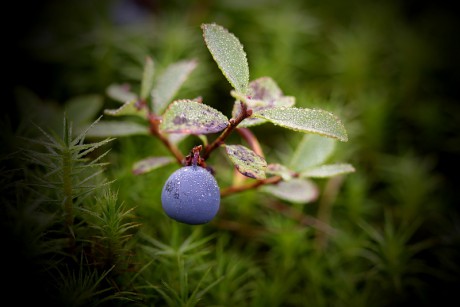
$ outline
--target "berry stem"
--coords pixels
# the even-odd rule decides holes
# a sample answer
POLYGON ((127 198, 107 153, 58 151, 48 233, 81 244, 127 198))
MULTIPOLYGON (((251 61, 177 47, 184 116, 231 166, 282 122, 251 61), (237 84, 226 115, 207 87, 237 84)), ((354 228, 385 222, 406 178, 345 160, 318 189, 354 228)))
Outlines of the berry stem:
POLYGON ((197 166, 198 162, 200 158, 199 154, 201 150, 201 145, 197 146, 192 149, 193 156, 192 157, 192 164, 193 166, 197 166))
POLYGON ((237 117, 236 118, 232 118, 229 120, 229 124, 226 129, 222 132, 220 136, 211 143, 210 145, 206 146, 205 151, 203 155, 203 159, 208 159, 211 153, 211 152, 224 143, 225 139, 229 136, 238 125, 242 121, 246 118, 250 117, 252 114, 252 110, 248 110, 246 104, 240 101, 241 105, 241 110, 237 117))

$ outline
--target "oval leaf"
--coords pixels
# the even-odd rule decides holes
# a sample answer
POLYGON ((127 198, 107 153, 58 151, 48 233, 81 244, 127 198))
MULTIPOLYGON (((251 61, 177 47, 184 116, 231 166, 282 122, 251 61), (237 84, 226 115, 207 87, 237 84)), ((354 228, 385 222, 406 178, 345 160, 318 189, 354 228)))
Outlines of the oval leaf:
POLYGON ((255 153, 255 152, 241 145, 225 145, 225 149, 228 156, 239 172, 245 176, 256 179, 266 179, 265 171, 267 166, 266 160, 255 153))
POLYGON ((112 84, 107 88, 106 92, 109 97, 118 102, 124 103, 128 101, 133 100, 138 98, 136 94, 130 91, 130 86, 127 84, 112 84))
POLYGON ((282 96, 282 91, 276 83, 271 77, 262 77, 257 79, 250 82, 248 95, 253 99, 257 99, 265 101, 270 101, 282 96))
POLYGON ((174 133, 170 134, 167 134, 167 137, 169 141, 173 144, 177 145, 189 136, 188 134, 174 133))
POLYGON ((87 136, 90 137, 117 137, 133 135, 145 135, 149 134, 149 127, 133 122, 111 121, 100 121, 88 131, 87 136))
MULTIPOLYGON (((295 103, 295 97, 289 96, 284 96, 281 90, 273 79, 269 77, 262 77, 249 82, 248 98, 244 98, 248 108, 255 112, 275 107, 292 107, 295 103)), ((244 120, 240 123, 240 127, 249 127, 262 124, 267 121, 264 119, 252 117, 244 120)), ((239 100, 238 93, 233 92, 232 95, 238 99, 235 103, 233 108, 232 115, 234 118, 240 112, 241 106, 238 100, 239 100)))
POLYGON ((259 111, 254 113, 253 116, 257 118, 261 118, 283 127, 294 130, 307 133, 314 133, 328 137, 335 138, 341 141, 347 141, 348 139, 346 131, 340 120, 334 115, 326 111, 320 110, 299 108, 279 107, 259 111))
MULTIPOLYGON (((260 100, 251 99, 247 99, 246 101, 248 108, 255 112, 268 109, 270 108, 283 106, 284 107, 292 107, 295 103, 295 97, 289 96, 284 96, 279 98, 271 103, 267 103, 260 100)), ((251 127, 263 124, 267 122, 267 120, 260 118, 250 117, 243 120, 239 125, 239 127, 251 127)), ((239 101, 235 101, 232 112, 232 116, 235 117, 238 115, 241 110, 241 105, 239 101)))
POLYGON ((166 69, 159 77, 153 90, 152 89, 153 103, 152 107, 156 115, 157 114, 161 114, 172 100, 182 85, 186 80, 190 74, 195 68, 197 66, 197 62, 194 60, 187 60, 185 61, 181 61, 170 65, 166 69))
POLYGON ((147 118, 148 112, 145 108, 139 108, 135 105, 138 101, 138 99, 134 99, 126 102, 120 108, 116 109, 108 109, 104 110, 104 113, 108 115, 115 116, 133 115, 138 116, 143 118, 147 118))
POLYGON ((295 203, 308 203, 316 200, 319 194, 317 186, 312 182, 306 179, 297 178, 287 181, 280 181, 279 183, 272 185, 266 185, 260 188, 261 190, 283 200, 295 203))
POLYGON ((283 179, 284 180, 289 180, 293 178, 296 174, 296 173, 285 166, 280 164, 275 164, 277 163, 273 164, 269 164, 267 167, 266 172, 268 174, 281 176, 283 179))
POLYGON ((144 66, 143 77, 141 83, 141 90, 140 95, 141 99, 147 99, 153 86, 154 68, 154 64, 153 60, 149 57, 146 57, 144 66))
POLYGON ((220 25, 214 24, 203 24, 202 27, 204 39, 207 46, 212 56, 224 75, 236 91, 246 94, 248 90, 249 74, 249 69, 245 51, 244 50, 242 45, 236 36, 220 25))
POLYGON ((163 115, 163 120, 160 126, 161 131, 168 133, 204 134, 215 133, 224 130, 228 124, 228 119, 219 111, 207 105, 191 100, 177 100, 170 105, 163 115))
POLYGON ((324 178, 350 173, 355 171, 354 167, 352 165, 348 164, 325 164, 327 165, 316 166, 318 167, 311 168, 301 173, 301 177, 305 177, 324 178))
POLYGON ((76 126, 93 121, 96 116, 100 111, 103 105, 103 101, 101 96, 95 95, 83 95, 72 98, 66 102, 64 107, 68 119, 76 126))
POLYGON ((333 152, 335 148, 336 140, 318 135, 312 134, 308 134, 303 136, 294 153, 289 164, 291 168, 299 172, 311 167, 324 163, 330 156, 333 152))
POLYGON ((138 175, 147 173, 152 171, 158 168, 166 165, 175 161, 175 159, 171 157, 150 157, 139 161, 134 164, 132 170, 133 174, 138 175))

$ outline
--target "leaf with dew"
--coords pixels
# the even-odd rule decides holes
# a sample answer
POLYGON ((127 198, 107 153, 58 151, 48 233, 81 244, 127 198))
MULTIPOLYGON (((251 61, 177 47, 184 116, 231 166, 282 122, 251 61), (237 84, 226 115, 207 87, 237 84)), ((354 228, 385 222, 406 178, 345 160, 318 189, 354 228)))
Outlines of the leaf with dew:
POLYGON ((154 68, 154 63, 152 59, 152 58, 147 56, 145 60, 143 75, 142 79, 141 84, 140 98, 144 100, 148 98, 153 86, 154 68))
POLYGON ((93 121, 100 111, 103 105, 103 101, 101 96, 97 95, 82 95, 71 98, 67 101, 64 106, 66 115, 68 119, 72 122, 74 126, 78 126, 84 124, 86 124, 93 121))
POLYGON ((241 43, 237 37, 222 26, 212 23, 214 24, 202 24, 203 36, 206 44, 213 58, 224 75, 236 91, 244 94, 248 92, 249 73, 249 69, 246 54, 241 43))
POLYGON ((152 171, 156 169, 169 164, 175 162, 175 159, 171 157, 149 157, 139 161, 134 164, 132 170, 133 174, 138 175, 144 174, 152 171))
MULTIPOLYGON (((250 109, 254 112, 276 107, 292 107, 295 103, 295 97, 289 96, 284 96, 280 88, 272 78, 268 77, 262 77, 250 82, 247 98, 244 99, 247 105, 248 109, 250 109)), ((262 124, 268 121, 261 118, 250 117, 245 119, 240 123, 240 127, 248 127, 262 124)), ((236 116, 240 112, 241 106, 239 102, 239 94, 234 92, 230 94, 238 99, 236 100, 232 112, 232 116, 236 116)))
POLYGON ((266 185, 260 188, 262 192, 268 193, 280 199, 294 203, 309 203, 316 200, 319 194, 318 187, 314 183, 307 179, 295 178, 288 181, 280 181, 279 183, 272 185, 266 185))
POLYGON ((227 154, 230 159, 235 166, 238 171, 245 176, 256 179, 266 179, 265 171, 267 167, 267 163, 264 158, 258 155, 253 151, 244 146, 240 145, 224 145, 227 154))
POLYGON ((355 169, 352 165, 345 163, 340 163, 338 164, 327 164, 314 167, 308 169, 303 172, 299 175, 304 178, 306 177, 315 178, 326 178, 351 173, 355 171, 355 169))
POLYGON ((289 167, 299 172, 311 167, 319 165, 323 163, 331 156, 334 151, 336 143, 335 139, 325 137, 320 135, 314 134, 306 134, 298 144, 291 159, 289 163, 289 167))
POLYGON ((285 180, 289 180, 295 177, 296 176, 296 172, 283 165, 275 163, 271 164, 268 164, 266 171, 267 174, 275 175, 280 176, 285 180))
POLYGON ((130 86, 127 84, 111 84, 106 90, 106 94, 112 99, 118 102, 123 103, 136 99, 138 99, 138 96, 134 93, 130 91, 130 86))
POLYGON ((131 115, 138 116, 145 119, 147 117, 148 113, 147 109, 143 107, 141 108, 137 107, 138 99, 134 99, 126 102, 122 106, 117 109, 108 109, 104 110, 105 115, 118 116, 122 116, 131 115))
POLYGON ((177 93, 192 71, 196 68, 197 64, 196 60, 184 60, 172 64, 168 66, 164 72, 160 75, 152 91, 152 108, 155 114, 162 114, 177 93))
POLYGON ((134 122, 124 121, 100 121, 89 130, 87 134, 88 137, 121 137, 133 135, 149 135, 149 127, 144 125, 139 124, 134 122))
POLYGON ((337 139, 344 142, 348 140, 348 136, 344 127, 340 120, 333 114, 323 110, 300 108, 278 107, 255 112, 254 112, 252 116, 264 119, 274 124, 290 129, 306 133, 313 133, 337 139))
POLYGON ((207 105, 191 100, 177 100, 172 103, 164 113, 162 122, 160 126, 161 131, 167 133, 204 134, 215 133, 224 130, 228 125, 228 118, 219 111, 207 105))

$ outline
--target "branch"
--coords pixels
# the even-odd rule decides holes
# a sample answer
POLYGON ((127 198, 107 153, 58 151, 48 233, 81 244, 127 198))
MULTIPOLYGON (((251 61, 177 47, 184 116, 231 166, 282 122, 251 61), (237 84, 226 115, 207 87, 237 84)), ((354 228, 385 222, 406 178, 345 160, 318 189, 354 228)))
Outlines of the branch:
POLYGON ((227 188, 221 190, 221 197, 224 197, 235 193, 242 192, 248 190, 257 188, 260 186, 268 184, 275 184, 281 181, 282 177, 278 176, 274 176, 266 179, 260 180, 250 183, 242 185, 236 186, 231 186, 227 188))
POLYGON ((174 156, 179 164, 182 165, 184 160, 184 156, 183 155, 178 148, 174 144, 170 142, 168 138, 162 134, 159 128, 160 122, 161 121, 160 117, 159 117, 154 114, 149 114, 148 119, 149 119, 150 127, 150 133, 155 136, 159 138, 162 142, 174 156))
POLYGON ((242 121, 252 115, 252 110, 248 110, 246 104, 242 102, 241 103, 241 108, 240 112, 236 118, 233 118, 229 120, 229 124, 227 127, 216 140, 205 148, 205 151, 203 155, 203 159, 208 159, 211 153, 211 152, 224 143, 225 139, 229 136, 238 125, 242 121))

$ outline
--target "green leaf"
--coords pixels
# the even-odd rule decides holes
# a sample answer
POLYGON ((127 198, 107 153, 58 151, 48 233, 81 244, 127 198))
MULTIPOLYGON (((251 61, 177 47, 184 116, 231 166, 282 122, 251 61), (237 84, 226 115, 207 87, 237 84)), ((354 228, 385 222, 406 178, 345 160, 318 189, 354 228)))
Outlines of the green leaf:
POLYGON ((103 106, 103 102, 102 98, 98 95, 85 95, 72 98, 66 102, 64 107, 68 120, 72 122, 75 127, 81 124, 92 122, 98 114, 103 106))
POLYGON ((277 98, 282 96, 282 91, 276 83, 271 77, 262 77, 257 79, 250 82, 248 95, 253 99, 257 99, 265 101, 269 101, 277 98))
POLYGON ((124 103, 131 100, 138 99, 138 96, 134 93, 130 91, 130 86, 126 84, 112 84, 107 88, 106 93, 109 97, 118 102, 124 103))
POLYGON ((224 145, 226 152, 228 156, 239 172, 245 176, 256 179, 266 179, 265 171, 267 166, 265 159, 258 155, 253 151, 241 145, 224 145))
POLYGON ((135 115, 145 119, 147 117, 148 113, 148 112, 146 108, 138 108, 136 105, 138 101, 138 99, 135 99, 128 101, 122 105, 122 106, 117 109, 108 109, 104 110, 104 113, 108 115, 115 116, 135 115))
POLYGON ((183 140, 189 136, 188 134, 177 133, 173 133, 171 134, 167 134, 167 137, 168 139, 171 143, 176 145, 183 141, 183 140))
POLYGON ((329 164, 317 166, 306 170, 301 173, 300 176, 303 177, 325 178, 350 173, 356 171, 352 165, 344 163, 345 164, 329 164))
POLYGON ((271 185, 266 185, 261 187, 261 191, 271 194, 278 198, 294 203, 308 203, 316 200, 319 194, 317 186, 309 180, 305 179, 296 178, 288 181, 280 181, 279 183, 271 185))
POLYGON ((202 24, 203 36, 206 44, 212 56, 224 75, 235 90, 241 93, 246 94, 248 90, 249 74, 249 69, 245 51, 238 38, 222 26, 215 24, 202 24))
POLYGON ((298 145, 290 161, 289 166, 293 169, 300 172, 310 167, 318 165, 323 163, 330 157, 334 150, 336 144, 336 140, 329 138, 324 137, 320 135, 310 134, 305 134, 302 139, 298 145))
POLYGON ((175 159, 171 157, 150 157, 139 161, 134 164, 132 170, 133 174, 137 175, 144 174, 171 163, 175 161, 175 159))
POLYGON ((164 133, 170 133, 204 134, 215 133, 224 130, 228 124, 228 119, 219 111, 207 105, 191 100, 177 100, 172 103, 164 113, 162 122, 160 128, 164 133))
MULTIPOLYGON (((62 119, 63 111, 59 104, 53 101, 44 101, 38 97, 38 95, 29 89, 22 87, 17 87, 14 91, 20 118, 26 123, 32 123, 41 127, 49 129, 58 132, 62 132, 62 119)), ((37 133, 34 130, 30 133, 37 133)))
POLYGON ((101 121, 89 130, 87 134, 88 137, 119 137, 133 135, 145 135, 149 134, 149 127, 134 122, 112 121, 101 121))
POLYGON ((197 64, 196 60, 188 60, 182 61, 169 65, 166 69, 159 77, 153 90, 152 89, 153 103, 152 108, 155 114, 161 114, 172 100, 182 85, 186 80, 192 71, 196 68, 197 64))
POLYGON ((148 98, 153 86, 154 68, 154 63, 151 57, 146 57, 145 62, 142 81, 141 82, 141 87, 140 98, 144 100, 148 98))
MULTIPOLYGON (((295 97, 289 96, 284 96, 281 90, 273 79, 269 77, 261 77, 261 78, 254 80, 249 83, 248 98, 243 99, 250 110, 254 112, 260 111, 276 107, 292 107, 295 103, 295 97)), ((239 127, 248 127, 263 124, 268 120, 252 117, 244 120, 240 123, 239 127)), ((233 92, 232 94, 237 100, 234 105, 232 116, 235 117, 239 114, 241 107, 239 100, 239 93, 233 92)))
POLYGON ((267 174, 275 175, 280 176, 284 179, 282 180, 289 180, 293 178, 296 174, 296 172, 295 172, 283 165, 274 163, 276 164, 268 164, 266 171, 267 174))
POLYGON ((260 111, 254 113, 253 116, 257 118, 261 118, 283 127, 297 131, 308 133, 313 133, 337 139, 341 141, 347 141, 348 139, 346 131, 340 120, 334 114, 322 110, 295 108, 279 107, 269 109, 260 111))

